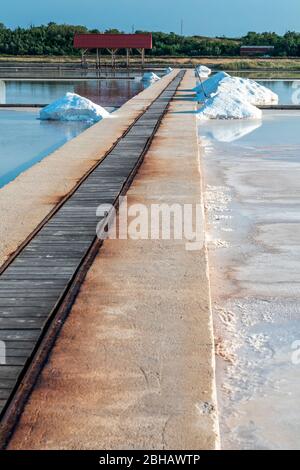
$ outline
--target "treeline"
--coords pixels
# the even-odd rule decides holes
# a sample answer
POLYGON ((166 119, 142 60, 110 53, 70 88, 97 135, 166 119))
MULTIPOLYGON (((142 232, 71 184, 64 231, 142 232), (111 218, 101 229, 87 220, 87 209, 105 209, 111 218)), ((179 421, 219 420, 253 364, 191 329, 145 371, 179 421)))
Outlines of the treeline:
POLYGON ((158 56, 199 56, 203 55, 212 56, 224 56, 226 55, 231 56, 238 55, 241 43, 240 40, 235 40, 224 38, 210 38, 198 36, 181 36, 174 33, 170 33, 154 32, 153 35, 153 48, 149 55, 158 56))
MULTIPOLYGON (((260 33, 250 32, 242 38, 211 38, 200 36, 182 36, 172 33, 153 32, 153 49, 147 53, 154 56, 238 56, 241 45, 269 45, 274 46, 274 55, 283 57, 288 56, 300 56, 300 33, 288 32, 281 37, 275 33, 260 33)), ((79 55, 80 51, 73 48, 73 38, 75 32, 84 33, 100 33, 97 29, 89 30, 85 26, 61 25, 52 22, 46 25, 10 29, 0 22, 0 54, 13 55, 79 55)), ((116 29, 102 31, 105 32, 122 33, 116 29)))
POLYGON ((300 33, 296 32, 289 31, 284 36, 280 36, 275 33, 270 33, 268 32, 259 34, 254 32, 249 32, 246 36, 242 38, 242 45, 267 45, 274 46, 274 55, 283 57, 290 56, 300 56, 300 33))

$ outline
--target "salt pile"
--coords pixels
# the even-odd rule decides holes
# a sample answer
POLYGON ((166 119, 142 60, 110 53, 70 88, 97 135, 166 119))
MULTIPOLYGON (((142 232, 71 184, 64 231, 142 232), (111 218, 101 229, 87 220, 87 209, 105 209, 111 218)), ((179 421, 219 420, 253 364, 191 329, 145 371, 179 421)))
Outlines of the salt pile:
POLYGON ((74 93, 67 92, 66 95, 50 104, 40 111, 40 120, 45 120, 79 121, 97 122, 104 118, 108 117, 110 114, 105 109, 89 100, 74 93))
POLYGON ((222 91, 207 99, 205 103, 198 113, 199 119, 259 119, 262 117, 262 111, 247 101, 242 95, 238 93, 235 95, 222 91))
POLYGON ((257 106, 260 105, 267 105, 278 104, 278 96, 269 89, 261 85, 253 80, 236 77, 225 77, 221 82, 219 86, 218 91, 229 91, 231 94, 233 90, 244 95, 250 103, 257 106))
POLYGON ((203 78, 207 78, 211 73, 211 69, 203 65, 200 65, 196 67, 196 71, 202 79, 203 78))
POLYGON ((151 72, 145 72, 142 78, 142 81, 149 82, 154 82, 160 80, 160 76, 159 78, 155 73, 151 72))
POLYGON ((203 106, 199 109, 198 116, 202 119, 260 119, 263 113, 255 106, 278 104, 278 96, 267 88, 261 85, 253 80, 233 77, 224 72, 220 72, 212 77, 204 81, 203 84, 195 88, 198 100, 204 102, 203 106))
POLYGON ((165 69, 165 74, 168 74, 172 72, 174 70, 170 67, 169 67, 165 69))
POLYGON ((225 72, 218 72, 218 73, 209 78, 203 82, 203 87, 201 84, 194 88, 194 90, 197 94, 197 98, 199 101, 203 101, 212 94, 216 92, 221 82, 224 78, 230 77, 230 75, 225 72), (204 95, 203 89, 205 90, 205 94, 204 95))

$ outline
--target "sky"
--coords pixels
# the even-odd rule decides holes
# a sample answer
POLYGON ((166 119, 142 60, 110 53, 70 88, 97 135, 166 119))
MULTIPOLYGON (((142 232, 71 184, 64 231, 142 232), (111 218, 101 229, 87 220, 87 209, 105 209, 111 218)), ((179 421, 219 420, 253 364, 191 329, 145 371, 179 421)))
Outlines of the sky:
POLYGON ((196 34, 208 36, 220 36, 224 35, 232 37, 240 36, 250 31, 274 31, 282 35, 289 30, 300 31, 300 0, 176 0, 43 0, 1 0, 0 21, 10 27, 44 24, 53 21, 58 23, 81 24, 91 28, 96 28, 103 30, 114 27, 118 28, 126 32, 131 32, 133 27, 141 30, 173 32, 180 33, 181 27, 181 20, 183 20, 183 34, 188 35, 196 34))

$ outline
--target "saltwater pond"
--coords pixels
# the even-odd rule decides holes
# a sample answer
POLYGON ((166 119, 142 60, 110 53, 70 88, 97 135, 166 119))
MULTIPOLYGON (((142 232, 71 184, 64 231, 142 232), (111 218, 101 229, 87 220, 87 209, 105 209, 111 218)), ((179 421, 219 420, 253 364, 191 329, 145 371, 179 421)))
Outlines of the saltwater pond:
MULTIPOLYGON (((34 108, 14 109, 0 107, 0 188, 12 180, 22 172, 41 160, 68 141, 90 126, 83 122, 54 122, 38 120, 39 110, 34 108)), ((11 104, 47 104, 61 97, 67 92, 73 92, 85 97, 102 106, 111 112, 147 87, 139 77, 134 79, 80 80, 7 80, 0 80, 0 103, 11 104)))
POLYGON ((38 120, 38 110, 14 110, 0 109, 0 188, 12 180, 22 172, 29 168, 38 162, 68 141, 75 137, 90 126, 83 122, 58 122, 42 121, 38 120))
POLYGON ((300 80, 284 80, 276 79, 270 80, 257 80, 260 84, 270 89, 274 92, 279 96, 279 104, 288 105, 292 104, 293 105, 300 105, 300 80))
POLYGON ((117 107, 122 105, 145 88, 145 85, 140 78, 132 79, 105 79, 97 80, 93 79, 87 80, 11 80, 0 80, 0 104, 48 104, 64 95, 66 92, 72 92, 87 98, 96 103, 104 107, 117 107))
POLYGON ((300 397, 300 158, 300 111, 264 111, 262 121, 221 121, 198 123, 205 185, 205 202, 208 226, 208 240, 217 361, 217 382, 222 445, 223 449, 299 449, 300 419, 299 405, 300 397))

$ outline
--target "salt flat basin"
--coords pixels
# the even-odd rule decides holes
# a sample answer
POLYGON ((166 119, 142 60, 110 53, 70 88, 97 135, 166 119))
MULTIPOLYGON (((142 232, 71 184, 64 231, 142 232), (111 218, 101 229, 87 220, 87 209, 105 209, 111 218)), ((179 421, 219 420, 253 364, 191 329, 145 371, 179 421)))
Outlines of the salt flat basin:
POLYGON ((62 96, 68 92, 76 93, 102 106, 120 106, 148 86, 139 79, 127 79, 74 80, 0 80, 0 103, 13 104, 49 104, 62 96))
POLYGON ((211 122, 198 125, 203 147, 203 161, 206 192, 206 210, 208 221, 208 237, 217 358, 217 379, 222 447, 226 449, 300 449, 300 419, 299 403, 300 397, 300 354, 296 352, 300 347, 300 292, 300 112, 265 111, 262 122, 211 122))
POLYGON ((25 170, 44 158, 66 142, 70 140, 90 126, 84 122, 42 121, 38 120, 38 110, 28 110, 24 111, 1 109, 0 114, 0 188, 12 180, 25 170))

